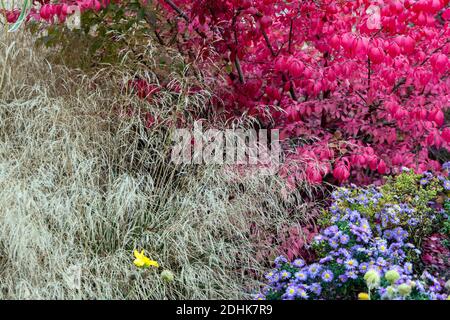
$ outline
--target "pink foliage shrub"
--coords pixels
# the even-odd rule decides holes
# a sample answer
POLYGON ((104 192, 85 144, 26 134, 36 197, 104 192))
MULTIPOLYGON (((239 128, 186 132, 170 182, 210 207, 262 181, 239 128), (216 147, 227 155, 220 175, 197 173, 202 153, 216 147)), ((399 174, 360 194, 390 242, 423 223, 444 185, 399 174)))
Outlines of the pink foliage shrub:
MULTIPOLYGON (((201 64, 204 71, 215 84, 217 110, 222 110, 230 118, 249 115, 257 119, 261 127, 281 129, 282 137, 288 150, 287 165, 281 172, 294 187, 298 179, 320 184, 324 180, 341 183, 350 180, 365 184, 378 179, 384 174, 397 173, 404 167, 414 168, 418 171, 439 170, 441 165, 429 154, 429 148, 450 148, 450 129, 446 128, 444 112, 448 109, 450 98, 450 23, 449 0, 302 0, 160 0, 155 3, 162 7, 166 20, 176 24, 176 47, 192 61, 201 64)), ((33 19, 48 22, 63 21, 75 5, 82 10, 108 10, 109 1, 86 0, 77 1, 65 0, 55 4, 44 1, 32 10, 33 19)), ((127 10, 128 2, 115 1, 115 5, 121 5, 127 10)), ((159 37, 163 37, 165 29, 161 26, 159 37)))
POLYGON ((424 264, 433 271, 439 274, 443 277, 448 277, 450 272, 450 247, 448 246, 449 240, 448 236, 441 234, 437 233, 431 235, 425 239, 422 245, 422 255, 421 257, 424 264), (447 245, 444 245, 446 241, 447 245))
POLYGON ((288 158, 302 164, 303 170, 287 174, 293 184, 298 179, 320 183, 325 176, 333 176, 339 183, 352 179, 365 183, 384 174, 399 171, 403 166, 415 168, 419 171, 439 169, 439 164, 428 156, 428 147, 448 147, 449 133, 444 126, 444 111, 449 107, 449 12, 447 0, 337 1, 333 0, 311 1, 242 0, 226 1, 160 1, 174 18, 182 12, 188 16, 180 22, 180 31, 190 33, 185 46, 213 46, 223 64, 232 70, 221 88, 225 108, 231 115, 247 113, 260 119, 263 126, 280 128, 285 139, 295 145, 295 152, 288 158))

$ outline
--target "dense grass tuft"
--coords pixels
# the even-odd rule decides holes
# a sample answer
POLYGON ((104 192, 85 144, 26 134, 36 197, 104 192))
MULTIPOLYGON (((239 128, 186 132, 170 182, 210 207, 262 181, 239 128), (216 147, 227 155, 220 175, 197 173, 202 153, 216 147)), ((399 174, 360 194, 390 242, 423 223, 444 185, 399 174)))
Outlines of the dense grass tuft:
MULTIPOLYGON (((193 95, 181 94, 177 96, 162 93, 154 104, 145 103, 120 88, 132 75, 107 67, 90 77, 47 62, 43 51, 33 47, 29 38, 22 34, 12 36, 2 33, 0 40, 0 298, 117 299, 178 299, 245 298, 259 286, 258 278, 268 266, 266 260, 256 260, 255 251, 266 250, 276 254, 277 246, 256 242, 249 229, 257 227, 275 232, 309 218, 307 207, 296 193, 285 199, 278 193, 283 183, 275 177, 233 175, 227 168, 175 166, 168 161, 171 128, 168 124, 172 116, 181 109, 201 110, 209 96, 205 90, 193 95), (141 272, 133 266, 133 248, 144 248, 151 258, 159 261, 163 269, 171 269, 176 276, 172 284, 162 283, 158 271, 141 272), (146 129, 142 114, 143 110, 159 116, 163 122, 150 130, 146 129), (70 275, 78 265, 81 269, 81 285, 79 289, 71 286, 70 275), (130 108, 139 111, 127 113, 130 108)), ((149 81, 155 80, 151 74, 147 74, 149 81)), ((190 83, 180 83, 184 89, 190 83)))

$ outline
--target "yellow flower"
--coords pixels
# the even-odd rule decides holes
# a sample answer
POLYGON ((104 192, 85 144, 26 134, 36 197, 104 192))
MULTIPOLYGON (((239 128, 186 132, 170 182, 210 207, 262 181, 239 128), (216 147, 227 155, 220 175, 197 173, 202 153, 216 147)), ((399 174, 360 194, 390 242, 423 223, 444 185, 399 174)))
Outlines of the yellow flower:
POLYGON ((158 262, 156 261, 154 261, 145 256, 144 251, 143 249, 141 252, 134 250, 134 255, 136 259, 135 258, 134 263, 137 267, 141 268, 144 267, 148 268, 149 267, 154 267, 158 268, 159 266, 158 262))
POLYGON ((358 294, 358 300, 370 300, 368 293, 362 292, 358 294))

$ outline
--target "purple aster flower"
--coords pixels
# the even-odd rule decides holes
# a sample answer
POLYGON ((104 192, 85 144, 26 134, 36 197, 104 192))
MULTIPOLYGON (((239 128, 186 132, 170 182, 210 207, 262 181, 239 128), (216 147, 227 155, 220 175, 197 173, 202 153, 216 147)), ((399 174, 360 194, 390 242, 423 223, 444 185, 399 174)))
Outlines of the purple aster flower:
POLYGON ((413 267, 412 263, 408 262, 404 264, 404 272, 407 274, 412 274, 413 271, 413 267))
POLYGON ((384 233, 384 238, 389 239, 393 238, 392 237, 392 231, 390 230, 385 230, 384 233))
POLYGON ((300 289, 298 293, 298 296, 303 299, 305 299, 305 300, 309 298, 309 296, 306 291, 307 290, 300 289))
POLYGON ((378 259, 377 257, 376 263, 377 265, 382 267, 386 266, 387 263, 385 259, 381 257, 379 257, 378 259))
POLYGON ((335 248, 339 247, 339 243, 337 239, 335 238, 331 238, 333 239, 328 240, 328 244, 334 249, 337 249, 335 248))
POLYGON ((330 212, 334 214, 336 214, 339 210, 339 208, 336 202, 334 202, 330 207, 330 212))
POLYGON ((370 224, 367 219, 360 219, 359 221, 359 225, 360 229, 367 233, 371 233, 369 232, 371 231, 370 224))
POLYGON ((281 256, 280 256, 276 258, 274 262, 276 267, 281 267, 282 265, 287 263, 288 261, 285 257, 281 256))
POLYGON ((314 242, 318 243, 320 244, 323 240, 324 242, 325 237, 322 235, 316 235, 314 238, 314 242))
POLYGON ((359 219, 360 219, 361 216, 359 212, 355 210, 354 210, 349 213, 349 221, 354 222, 355 222, 359 219))
POLYGON ((350 270, 346 272, 345 275, 350 279, 357 279, 358 277, 356 272, 352 270, 350 270))
POLYGON ((305 261, 302 259, 296 259, 295 261, 294 259, 293 266, 294 266, 298 268, 302 268, 305 264, 305 261))
POLYGON ((304 271, 298 271, 300 272, 296 272, 295 275, 294 275, 297 280, 301 281, 305 281, 307 278, 307 273, 304 271))
POLYGON ((313 283, 310 287, 310 291, 316 295, 316 296, 320 296, 321 292, 322 292, 322 288, 320 284, 318 283, 313 283))
POLYGON ((321 269, 321 266, 319 264, 315 263, 313 264, 311 264, 308 269, 309 273, 309 275, 312 279, 313 278, 318 274, 321 269))
POLYGON ((429 290, 434 293, 437 293, 441 291, 442 289, 441 285, 438 283, 437 283, 433 284, 433 285, 429 287, 429 290))
POLYGON ((328 262, 333 260, 333 258, 332 257, 328 255, 328 256, 325 257, 319 260, 320 265, 321 264, 324 264, 328 262))
POLYGON ((284 297, 290 300, 295 298, 297 295, 299 290, 297 286, 293 285, 291 285, 286 288, 286 289, 284 297))
POLYGON ((353 269, 357 267, 358 265, 358 261, 356 259, 350 258, 345 261, 345 265, 346 269, 353 269))
POLYGON ((428 178, 432 178, 433 176, 433 174, 429 171, 427 171, 422 174, 428 178))
POLYGON ((369 264, 367 263, 361 263, 359 266, 359 271, 360 269, 361 273, 363 273, 367 272, 369 268, 369 264))
POLYGON ((442 165, 442 169, 445 170, 450 171, 450 162, 447 162, 442 165))
POLYGON ((327 236, 330 237, 330 236, 334 236, 339 230, 337 226, 336 225, 332 225, 334 226, 327 227, 324 231, 323 233, 327 236))
POLYGON ((326 270, 322 273, 321 277, 324 282, 331 282, 333 280, 334 276, 334 275, 331 270, 326 270))
POLYGON ((259 294, 254 295, 254 300, 266 300, 266 298, 263 294, 259 293, 259 294))
POLYGON ((398 227, 391 231, 393 231, 393 236, 396 240, 397 242, 401 242, 406 238, 408 237, 408 232, 403 229, 404 228, 398 227))
POLYGON ((408 220, 408 224, 412 226, 416 226, 419 222, 419 220, 415 218, 411 218, 408 220))
POLYGON ((363 194, 362 194, 358 196, 358 200, 360 204, 365 205, 367 205, 369 201, 368 200, 367 196, 363 194))
POLYGON ((291 277, 291 273, 285 270, 282 270, 280 273, 280 275, 281 279, 285 280, 291 277))
POLYGON ((271 272, 268 272, 265 276, 266 279, 270 281, 271 281, 275 280, 278 276, 279 275, 275 272, 273 271, 269 271, 271 272))
POLYGON ((281 278, 280 274, 277 272, 270 272, 270 273, 266 275, 266 278, 271 285, 277 285, 281 278))
POLYGON ((349 242, 350 238, 347 234, 344 234, 340 236, 339 240, 341 244, 345 245, 349 242))
POLYGON ((341 255, 346 258, 350 258, 351 256, 350 252, 346 249, 345 248, 341 248, 338 250, 338 254, 341 255))
POLYGON ((448 191, 449 189, 450 191, 450 180, 445 180, 443 184, 444 189, 448 191))

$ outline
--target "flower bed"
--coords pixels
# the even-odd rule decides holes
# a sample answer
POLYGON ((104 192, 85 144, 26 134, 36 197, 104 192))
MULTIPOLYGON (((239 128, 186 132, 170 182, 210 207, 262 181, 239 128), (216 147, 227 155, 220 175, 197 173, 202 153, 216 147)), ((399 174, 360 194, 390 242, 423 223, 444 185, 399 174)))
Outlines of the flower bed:
POLYGON ((309 245, 319 258, 309 263, 300 258, 289 263, 285 257, 278 257, 275 261, 275 269, 266 275, 267 285, 256 298, 263 299, 449 299, 450 283, 447 278, 449 243, 449 215, 450 201, 448 197, 450 188, 449 174, 435 176, 430 173, 418 174, 405 170, 405 172, 380 187, 359 188, 353 185, 348 188, 339 188, 332 195, 333 202, 321 220, 321 232, 309 245))

